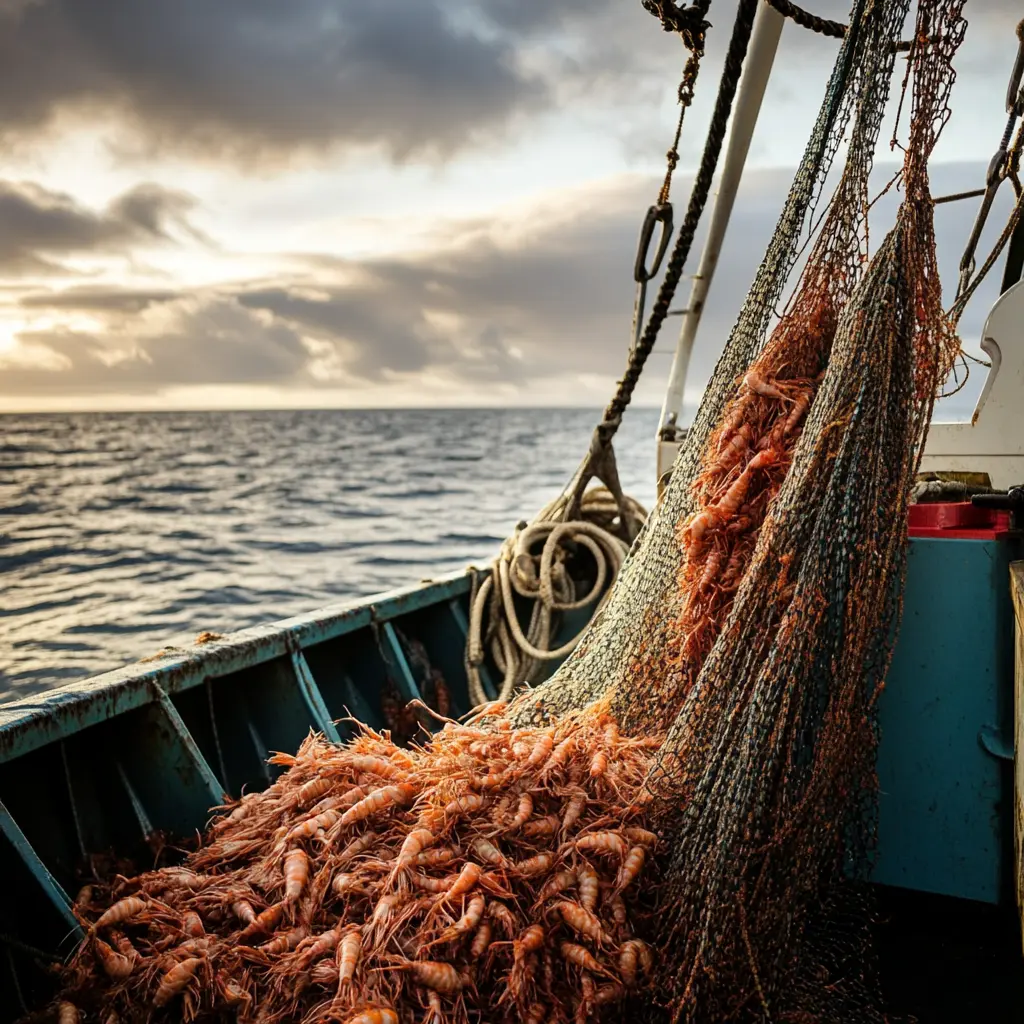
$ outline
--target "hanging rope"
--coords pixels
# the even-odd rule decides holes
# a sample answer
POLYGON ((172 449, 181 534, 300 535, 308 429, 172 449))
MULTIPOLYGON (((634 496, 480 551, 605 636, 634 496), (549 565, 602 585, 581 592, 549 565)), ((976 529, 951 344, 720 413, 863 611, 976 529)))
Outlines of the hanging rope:
MULTIPOLYGON (((487 579, 473 597, 466 652, 471 701, 478 704, 488 700, 480 672, 488 652, 503 676, 499 695, 506 698, 519 683, 536 681, 549 663, 561 659, 576 646, 578 635, 553 647, 564 613, 594 605, 594 615, 647 518, 643 506, 622 493, 612 442, 670 306, 707 200, 723 144, 759 0, 741 0, 725 62, 709 132, 683 221, 655 303, 641 338, 630 352, 627 368, 591 439, 590 447, 566 491, 539 513, 530 525, 522 524, 503 545, 487 579), (579 573, 584 566, 590 583, 580 584, 579 573), (519 613, 525 614, 528 624, 524 630, 519 613), (593 480, 602 485, 587 491, 593 480), (584 550, 591 558, 579 559, 584 550)), ((689 52, 678 94, 680 113, 674 140, 667 154, 667 173, 658 196, 665 203, 679 157, 678 146, 683 119, 690 104, 704 46, 710 0, 679 8, 667 0, 643 0, 643 6, 660 19, 665 29, 680 35, 689 52)))
MULTIPOLYGON (((843 39, 849 29, 849 25, 820 17, 787 0, 765 0, 769 5, 779 13, 803 28, 830 38, 843 39)), ((909 53, 914 45, 914 40, 903 40, 892 45, 895 52, 909 53)), ((932 37, 931 42, 939 41, 932 37)))

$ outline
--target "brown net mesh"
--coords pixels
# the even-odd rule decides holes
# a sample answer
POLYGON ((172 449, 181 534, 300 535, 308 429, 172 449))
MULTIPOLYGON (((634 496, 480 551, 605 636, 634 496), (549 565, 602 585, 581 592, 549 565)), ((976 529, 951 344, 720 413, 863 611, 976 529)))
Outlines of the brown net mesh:
POLYGON ((668 1007, 678 1019, 714 1020, 810 1013, 816 1019, 871 1019, 862 963, 855 971, 859 994, 843 996, 835 973, 844 940, 861 947, 865 932, 841 919, 865 918, 842 878, 865 872, 873 837, 875 704, 885 677, 905 566, 907 506, 936 391, 952 367, 959 345, 942 307, 926 166, 948 111, 954 53, 964 34, 963 3, 921 0, 907 76, 912 82, 911 123, 901 179, 905 195, 895 225, 862 272, 868 173, 892 73, 892 53, 908 4, 872 4, 855 13, 846 45, 857 52, 851 143, 843 176, 795 296, 761 352, 752 342, 762 308, 748 297, 665 494, 602 616, 563 671, 521 706, 524 719, 601 695, 623 727, 651 734, 672 723, 647 784, 670 837, 662 953, 668 1007), (825 972, 821 985, 807 985, 810 963, 825 972))

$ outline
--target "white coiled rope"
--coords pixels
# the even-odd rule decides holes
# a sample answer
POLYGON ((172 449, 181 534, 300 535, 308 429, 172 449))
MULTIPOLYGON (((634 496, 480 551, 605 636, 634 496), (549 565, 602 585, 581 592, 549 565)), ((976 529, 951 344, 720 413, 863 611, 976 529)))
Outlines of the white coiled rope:
POLYGON ((630 548, 624 536, 633 540, 647 518, 646 510, 635 500, 602 486, 585 491, 572 518, 572 496, 565 492, 543 509, 530 524, 523 522, 503 544, 489 575, 472 597, 466 656, 470 702, 476 707, 489 701, 480 676, 487 650, 503 676, 497 699, 506 700, 518 684, 533 682, 547 662, 565 657, 575 646, 582 630, 555 649, 551 646, 564 613, 595 605, 588 622, 601 606, 630 548), (567 560, 582 548, 590 552, 595 566, 594 580, 584 594, 577 591, 581 583, 570 576, 567 560), (532 604, 527 627, 524 632, 515 604, 516 596, 532 604))

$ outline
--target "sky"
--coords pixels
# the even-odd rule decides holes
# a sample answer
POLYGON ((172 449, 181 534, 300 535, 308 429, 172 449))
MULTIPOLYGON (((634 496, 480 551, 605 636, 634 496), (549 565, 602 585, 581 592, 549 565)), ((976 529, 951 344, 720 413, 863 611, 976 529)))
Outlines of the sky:
MULTIPOLYGON (((625 365, 633 298, 632 267, 640 221, 656 194, 676 117, 675 94, 686 51, 634 0, 94 0, 0 0, 0 411, 301 407, 604 405, 625 365)), ((686 405, 692 410, 770 237, 839 45, 787 24, 691 366, 686 405)), ((934 194, 979 187, 1005 123, 1004 94, 1015 51, 1019 0, 967 0, 968 34, 958 56, 953 115, 933 160, 934 194)), ((696 100, 687 118, 674 190, 678 223, 701 150, 736 1, 715 0, 696 100)), ((950 295, 977 201, 941 206, 936 213, 944 285, 950 295)), ((635 400, 659 405, 680 321, 664 329, 635 400)), ((975 348, 997 281, 981 291, 962 321, 965 345, 975 348)), ((848 5, 831 0, 806 0, 814 13, 845 20, 848 5)), ((890 176, 889 119, 879 155, 879 182, 890 176)), ((1003 194, 984 240, 997 235, 1011 205, 1003 194)), ((675 305, 684 306, 690 282, 683 280, 675 305)), ((879 231, 895 208, 881 204, 879 231)))

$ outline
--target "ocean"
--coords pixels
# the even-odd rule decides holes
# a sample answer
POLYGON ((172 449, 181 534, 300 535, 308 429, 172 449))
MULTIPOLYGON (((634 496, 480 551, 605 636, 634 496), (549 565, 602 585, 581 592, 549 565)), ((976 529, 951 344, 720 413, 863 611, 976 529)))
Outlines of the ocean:
MULTIPOLYGON (((598 410, 297 411, 34 415, 0 416, 0 703, 124 665, 207 630, 225 633, 488 562, 519 520, 528 519, 562 490, 586 450, 598 410)), ((656 409, 630 409, 615 443, 623 486, 650 509, 654 499, 656 409)))

